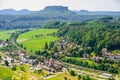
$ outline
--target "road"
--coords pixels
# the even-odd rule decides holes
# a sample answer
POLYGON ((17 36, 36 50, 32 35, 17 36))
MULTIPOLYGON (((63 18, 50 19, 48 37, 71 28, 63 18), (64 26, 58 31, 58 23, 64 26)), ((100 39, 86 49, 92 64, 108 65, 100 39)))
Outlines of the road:
MULTIPOLYGON (((106 80, 108 78, 105 76, 103 76, 103 73, 111 74, 105 71, 95 70, 96 69, 87 68, 80 66, 71 64, 64 62, 63 61, 63 65, 66 65, 64 66, 70 69, 71 69, 75 70, 79 75, 79 73, 82 74, 88 75, 92 77, 97 79, 98 80, 106 80), (96 77, 97 77, 98 78, 96 78, 96 77)), ((114 74, 112 74, 115 79, 115 80, 120 80, 120 79, 118 79, 118 75, 114 74)))

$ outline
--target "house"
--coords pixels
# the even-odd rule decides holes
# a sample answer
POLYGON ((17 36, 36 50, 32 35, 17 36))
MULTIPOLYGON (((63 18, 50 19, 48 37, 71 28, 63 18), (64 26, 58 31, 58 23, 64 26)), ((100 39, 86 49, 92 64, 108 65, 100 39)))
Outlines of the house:
POLYGON ((0 43, 0 47, 3 47, 5 45, 1 44, 0 43))
POLYGON ((18 56, 20 55, 16 52, 12 53, 11 56, 15 57, 13 56, 18 56))
POLYGON ((26 58, 22 57, 21 60, 22 61, 20 62, 27 63, 30 61, 26 58))
POLYGON ((104 73, 103 72, 103 76, 108 77, 112 77, 112 74, 104 73))
POLYGON ((42 63, 43 62, 39 62, 39 66, 40 65, 42 69, 49 71, 47 72, 52 72, 61 71, 62 69, 62 64, 59 62, 58 62, 53 58, 48 59, 44 58, 44 62, 42 63))
POLYGON ((9 63, 9 65, 13 65, 12 64, 14 61, 15 60, 9 57, 6 57, 5 61, 6 59, 9 63))
POLYGON ((51 57, 48 64, 49 68, 51 65, 54 65, 55 60, 52 58, 51 57))
POLYGON ((93 60, 97 62, 97 63, 101 63, 102 59, 101 57, 97 56, 98 57, 93 57, 93 60))
POLYGON ((32 65, 34 65, 32 64, 36 61, 32 59, 31 59, 27 62, 32 65))
POLYGON ((118 60, 120 60, 120 54, 116 55, 113 57, 118 60))
POLYGON ((84 53, 83 56, 83 58, 90 58, 89 54, 84 53))
POLYGON ((109 52, 108 51, 106 48, 103 48, 102 51, 102 53, 104 56, 105 57, 108 59, 113 60, 120 60, 120 54, 118 54, 116 55, 109 52))
POLYGON ((105 48, 102 49, 102 54, 105 55, 108 53, 108 50, 105 48))
POLYGON ((54 66, 55 71, 61 71, 62 69, 62 64, 60 62, 56 62, 55 61, 54 66))
POLYGON ((6 42, 2 42, 0 45, 0 47, 3 47, 8 45, 8 43, 6 42))
POLYGON ((20 57, 26 57, 26 52, 25 51, 21 51, 20 53, 20 57))

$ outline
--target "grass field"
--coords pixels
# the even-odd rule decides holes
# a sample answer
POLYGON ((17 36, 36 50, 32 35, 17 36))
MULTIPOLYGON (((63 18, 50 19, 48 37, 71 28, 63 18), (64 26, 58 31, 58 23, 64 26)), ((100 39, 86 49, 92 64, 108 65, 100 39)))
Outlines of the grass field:
POLYGON ((77 76, 72 76, 68 73, 62 73, 60 74, 59 74, 51 78, 45 79, 46 80, 65 80, 64 77, 67 77, 67 80, 77 80, 77 76))
POLYGON ((39 80, 41 76, 43 76, 47 74, 44 70, 40 73, 39 74, 35 73, 32 71, 30 69, 29 65, 20 65, 22 66, 17 66, 15 71, 14 71, 10 68, 0 67, 0 80, 39 80))
POLYGON ((14 72, 9 68, 0 67, 0 79, 3 80, 13 80, 11 79, 14 72))
POLYGON ((4 41, 10 37, 10 33, 17 31, 15 30, 3 30, 5 31, 0 31, 0 40, 4 40, 4 41))
POLYGON ((21 34, 18 38, 17 41, 18 43, 23 44, 23 46, 27 48, 27 51, 31 51, 32 49, 32 51, 39 50, 43 50, 45 43, 48 42, 48 43, 55 40, 58 40, 59 38, 48 34, 51 34, 58 31, 56 30, 58 29, 37 29, 39 30, 35 30, 21 34), (36 37, 37 36, 39 37, 36 37))
POLYGON ((37 74, 30 70, 30 69, 29 65, 20 65, 22 66, 17 66, 16 69, 18 70, 15 71, 13 77, 12 75, 13 80, 39 80, 40 77, 44 75, 41 74, 43 73, 37 74), (21 69, 22 69, 22 70, 21 71, 21 69))
MULTIPOLYGON (((15 68, 18 70, 14 71, 10 68, 0 67, 0 79, 3 80, 12 80, 12 77, 16 75, 15 73, 19 72, 19 74, 24 75, 26 73, 22 71, 21 71, 20 67, 24 67, 26 71, 27 70, 28 72, 29 67, 26 65, 21 65, 23 66, 19 66, 15 68)), ((18 78, 18 75, 17 76, 18 78)), ((22 77, 23 77, 23 76, 22 75, 22 77)))

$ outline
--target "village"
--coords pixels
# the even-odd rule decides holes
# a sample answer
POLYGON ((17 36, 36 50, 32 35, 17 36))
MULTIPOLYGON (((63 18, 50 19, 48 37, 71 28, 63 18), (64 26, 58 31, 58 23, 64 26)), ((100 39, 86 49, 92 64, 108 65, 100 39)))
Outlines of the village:
MULTIPOLYGON (((50 72, 50 74, 55 72, 63 70, 62 69, 62 64, 58 61, 53 58, 48 59, 44 57, 43 58, 44 61, 43 62, 39 62, 37 65, 33 65, 36 60, 37 59, 30 59, 27 52, 26 52, 22 50, 17 50, 13 51, 9 50, 5 50, 4 52, 0 52, 0 64, 4 66, 5 66, 5 61, 9 62, 8 63, 8 66, 6 67, 18 66, 24 64, 28 64, 32 67, 30 69, 34 71, 35 70, 43 69, 49 72, 50 72)), ((0 42, 1 48, 6 46, 9 44, 6 42, 2 42, 1 44, 0 42)))
MULTIPOLYGON (((60 56, 64 54, 62 53, 66 54, 64 55, 73 56, 71 53, 70 49, 77 50, 75 49, 79 50, 77 49, 82 50, 83 50, 82 46, 80 45, 76 45, 75 43, 71 42, 67 42, 67 39, 66 41, 63 37, 57 44, 58 50, 55 54, 56 57, 60 57, 60 56)), ((108 51, 107 48, 102 48, 101 52, 102 56, 91 56, 91 54, 90 53, 86 53, 82 52, 82 54, 80 58, 85 59, 92 59, 96 61, 97 62, 99 62, 101 59, 106 58, 107 60, 111 60, 115 61, 115 62, 120 60, 120 53, 116 54, 114 54, 108 51)))
MULTIPOLYGON (((67 51, 68 46, 69 47, 73 47, 71 48, 76 49, 76 46, 80 48, 82 47, 80 46, 78 46, 71 42, 66 42, 65 40, 61 40, 59 44, 58 42, 58 47, 59 47, 57 52, 54 54, 55 58, 47 58, 43 56, 41 56, 42 61, 37 63, 38 64, 34 65, 37 59, 30 59, 28 53, 26 51, 20 50, 10 51, 12 50, 5 50, 4 52, 0 52, 0 64, 4 66, 5 66, 5 61, 8 61, 8 66, 6 67, 18 66, 23 64, 27 64, 30 65, 30 69, 33 71, 39 70, 42 69, 48 72, 48 74, 55 74, 56 72, 60 72, 65 68, 67 67, 63 66, 67 64, 63 64, 63 62, 57 60, 56 57, 58 57, 58 58, 62 56, 63 56, 62 51, 67 52, 68 52, 67 55, 71 55, 70 52, 67 51)), ((105 48, 103 48, 102 51, 102 55, 108 60, 112 60, 116 61, 120 60, 120 54, 116 55, 112 54, 105 48)), ((83 54, 82 56, 84 57, 80 59, 86 60, 84 59, 92 59, 98 63, 100 63, 100 61, 104 58, 102 57, 96 56, 92 57, 88 54, 83 54)), ((112 77, 112 74, 102 73, 102 76, 105 77, 112 77)), ((2 45, 1 48, 6 46, 10 44, 6 42, 1 42, 0 45, 2 45)), ((80 72, 76 71, 77 72, 79 73, 80 72)), ((88 73, 90 74, 89 71, 88 73)), ((82 74, 84 74, 83 72, 82 74)))
MULTIPOLYGON (((20 50, 14 50, 12 51, 7 49, 3 51, 4 55, 6 55, 5 57, 1 57, 0 61, 1 59, 1 62, 3 58, 3 60, 7 60, 9 63, 9 65, 17 65, 15 66, 25 63, 27 63, 31 65, 35 62, 35 59, 30 59, 28 53, 26 51, 22 50, 18 49, 20 50)), ((73 49, 73 51, 77 49, 78 49, 82 50, 82 46, 81 45, 77 45, 74 43, 69 41, 69 43, 66 39, 65 40, 62 36, 61 39, 58 41, 56 47, 57 45, 57 49, 58 50, 54 51, 54 57, 57 58, 62 57, 66 55, 70 56, 74 56, 71 54, 71 50, 69 49, 73 49)), ((79 58, 84 59, 92 59, 99 63, 103 58, 103 57, 107 59, 107 60, 111 60, 115 61, 115 62, 120 60, 120 56, 119 52, 118 54, 113 54, 110 52, 105 48, 104 48, 101 50, 102 56, 91 56, 90 54, 82 52, 82 56, 81 54, 82 57, 79 58)), ((41 62, 37 65, 41 66, 45 65, 49 67, 52 66, 49 64, 53 64, 51 65, 55 64, 54 61, 55 63, 55 59, 52 58, 53 63, 50 63, 48 62, 52 60, 50 59, 46 59, 44 56, 44 61, 42 64, 41 62), (49 65, 46 64, 48 63, 49 65)), ((8 41, 1 41, 0 39, 0 48, 4 48, 5 47, 9 44, 8 41)), ((4 63, 3 61, 2 64, 4 63)))

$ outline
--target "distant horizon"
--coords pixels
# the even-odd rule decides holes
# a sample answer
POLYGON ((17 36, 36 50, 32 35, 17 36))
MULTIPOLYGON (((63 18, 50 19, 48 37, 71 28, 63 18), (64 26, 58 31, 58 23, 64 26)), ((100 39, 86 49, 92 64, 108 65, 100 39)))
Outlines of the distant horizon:
POLYGON ((44 7, 49 6, 59 5, 63 6, 67 6, 69 9, 70 10, 74 10, 78 11, 82 10, 95 11, 120 11, 120 0, 76 0, 78 1, 70 0, 28 0, 30 1, 22 0, 10 0, 12 1, 8 0, 0 0, 0 10, 6 9, 10 9, 19 10, 26 9, 32 11, 38 11, 44 9, 44 7))
MULTIPOLYGON (((41 10, 44 10, 45 7, 47 7, 46 5, 43 9, 40 9, 40 10, 30 10, 30 9, 23 8, 23 9, 13 9, 13 8, 0 9, 0 10, 8 10, 11 9, 11 10, 15 10, 15 11, 28 10, 28 11, 41 11, 41 10)), ((96 11, 94 10, 94 11, 91 10, 81 9, 80 10, 71 10, 71 9, 69 9, 69 7, 68 6, 63 6, 63 5, 51 5, 51 6, 63 6, 63 7, 68 7, 68 10, 71 10, 71 11, 81 11, 82 10, 90 11, 90 12, 99 12, 100 10, 97 10, 96 11)), ((111 10, 112 12, 120 12, 120 11, 113 11, 111 10)), ((105 12, 109 12, 108 10, 106 11, 105 12)), ((48 5, 49 6, 49 5, 48 5)), ((103 12, 104 12, 104 11, 103 12)))

